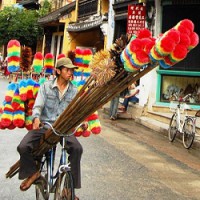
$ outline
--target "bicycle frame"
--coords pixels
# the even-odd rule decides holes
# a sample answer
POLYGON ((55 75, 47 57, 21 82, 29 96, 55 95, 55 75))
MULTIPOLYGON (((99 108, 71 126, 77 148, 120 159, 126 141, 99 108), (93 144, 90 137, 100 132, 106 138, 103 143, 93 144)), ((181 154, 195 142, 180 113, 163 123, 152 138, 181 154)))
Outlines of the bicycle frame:
POLYGON ((59 173, 66 172, 71 170, 70 166, 70 162, 68 160, 68 155, 66 150, 65 147, 66 144, 65 143, 66 138, 64 137, 62 137, 61 148, 61 152, 60 161, 56 173, 54 173, 54 166, 56 150, 56 147, 52 147, 44 156, 45 156, 45 158, 42 162, 41 166, 41 170, 42 170, 46 161, 47 169, 47 175, 48 173, 47 182, 48 180, 47 188, 47 192, 50 193, 54 192, 55 182, 56 178, 57 178, 59 173))
POLYGON ((55 159, 56 149, 57 145, 53 147, 44 155, 40 165, 40 169, 41 173, 41 175, 43 171, 46 164, 45 177, 41 178, 40 182, 36 183, 36 200, 41 200, 40 199, 42 195, 43 199, 48 200, 49 198, 50 193, 54 193, 58 198, 63 195, 69 196, 72 199, 74 199, 75 193, 74 195, 73 176, 72 178, 70 163, 68 158, 69 156, 67 152, 66 145, 66 138, 74 134, 77 130, 82 124, 79 125, 72 133, 67 135, 56 132, 52 125, 47 122, 43 124, 43 127, 47 129, 51 128, 53 132, 61 138, 61 154, 59 164, 56 173, 54 173, 54 169, 55 159), (60 190, 60 187, 62 187, 62 190, 60 190), (70 191, 67 190, 70 188, 70 191), (48 125, 48 127, 46 126, 44 125, 48 125), (67 193, 69 192, 70 194, 67 193))
MULTIPOLYGON (((181 99, 178 100, 178 103, 175 109, 174 114, 175 114, 177 119, 176 122, 177 122, 176 126, 177 130, 181 133, 183 132, 184 123, 187 117, 187 112, 184 116, 184 119, 181 119, 181 102, 191 96, 191 94, 189 94, 187 95, 181 99)), ((178 96, 175 94, 172 95, 177 99, 178 99, 178 96)), ((185 105, 188 105, 186 104, 182 105, 185 107, 185 105)))
MULTIPOLYGON (((178 100, 178 104, 176 105, 174 113, 171 118, 169 126, 168 135, 170 142, 173 142, 175 138, 177 133, 181 133, 182 134, 182 138, 183 144, 185 148, 189 149, 193 143, 195 135, 196 120, 196 116, 191 116, 187 115, 187 111, 186 113, 182 115, 181 112, 181 100, 183 100, 189 97, 191 95, 189 94, 182 99, 178 100)), ((173 105, 173 101, 170 108, 174 109, 173 105)), ((186 108, 187 104, 184 104, 184 109, 186 108)))
POLYGON ((177 124, 177 129, 181 134, 183 131, 184 122, 186 117, 187 116, 184 116, 184 120, 181 120, 180 105, 180 101, 179 104, 178 103, 177 108, 175 112, 177 117, 177 122, 176 120, 177 124))

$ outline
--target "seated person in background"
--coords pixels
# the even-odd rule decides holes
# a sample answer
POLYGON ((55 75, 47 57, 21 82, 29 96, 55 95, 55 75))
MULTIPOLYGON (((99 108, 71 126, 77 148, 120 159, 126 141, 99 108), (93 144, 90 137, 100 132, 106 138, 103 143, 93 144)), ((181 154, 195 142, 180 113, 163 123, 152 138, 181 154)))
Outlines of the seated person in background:
POLYGON ((138 103, 139 101, 139 93, 140 89, 138 85, 137 87, 137 83, 136 81, 131 85, 129 87, 129 92, 124 98, 124 102, 123 100, 122 107, 120 109, 125 112, 127 111, 128 106, 129 102, 138 103))

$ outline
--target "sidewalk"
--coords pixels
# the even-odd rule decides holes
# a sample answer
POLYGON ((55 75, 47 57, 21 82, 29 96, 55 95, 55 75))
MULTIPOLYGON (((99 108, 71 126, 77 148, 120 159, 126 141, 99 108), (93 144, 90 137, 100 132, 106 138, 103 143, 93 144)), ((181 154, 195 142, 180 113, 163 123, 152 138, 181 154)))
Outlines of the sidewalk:
MULTIPOLYGON (((164 113, 154 112, 150 112, 149 116, 142 113, 143 111, 143 109, 136 109, 137 105, 133 105, 132 107, 131 105, 127 113, 118 113, 118 118, 119 120, 116 120, 116 124, 119 121, 118 126, 120 126, 124 129, 127 123, 127 125, 127 126, 131 124, 126 122, 133 120, 137 123, 142 125, 158 133, 162 134, 168 138, 168 132, 169 122, 172 115, 172 113, 164 113), (158 117, 162 118, 161 119, 161 121, 157 120, 158 117), (124 119, 125 120, 120 120, 122 119, 124 119)), ((200 149, 200 118, 197 118, 197 122, 196 123, 197 129, 195 137, 194 142, 191 148, 196 149, 200 149)), ((104 106, 102 112, 106 114, 109 118, 109 103, 105 105, 104 106)), ((182 135, 177 135, 177 136, 176 140, 182 143, 182 135)))

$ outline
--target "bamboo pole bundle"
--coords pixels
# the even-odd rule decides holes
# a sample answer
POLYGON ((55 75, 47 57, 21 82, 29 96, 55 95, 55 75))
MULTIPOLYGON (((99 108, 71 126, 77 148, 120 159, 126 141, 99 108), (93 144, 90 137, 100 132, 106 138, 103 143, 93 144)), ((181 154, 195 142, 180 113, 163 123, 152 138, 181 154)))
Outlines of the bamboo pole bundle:
MULTIPOLYGON (((116 44, 113 50, 107 51, 102 51, 96 53, 93 58, 93 67, 96 67, 92 74, 82 88, 75 97, 70 104, 59 117, 53 125, 53 127, 57 133, 68 134, 77 126, 87 117, 91 114, 97 110, 110 100, 118 93, 122 91, 130 84, 134 81, 142 77, 137 75, 140 74, 140 70, 137 70, 133 73, 129 73, 125 71, 119 57, 122 51, 126 46, 130 39, 130 38, 126 36, 116 40, 116 44)), ((41 139, 39 147, 33 152, 36 156, 44 153, 50 148, 60 141, 60 137, 54 134, 52 130, 47 130, 41 139)), ((13 165, 7 173, 5 177, 10 178, 14 176, 19 170, 20 162, 18 161, 13 165)), ((153 68, 149 67, 142 73, 144 74, 153 68)))
MULTIPOLYGON (((124 90, 127 86, 131 84, 153 69, 156 65, 155 63, 154 66, 150 65, 142 71, 139 70, 134 73, 128 73, 124 71, 118 76, 112 80, 107 85, 103 87, 99 87, 92 84, 92 89, 88 89, 85 93, 82 89, 75 98, 68 107, 60 116, 53 126, 58 133, 67 134, 71 131, 82 122, 83 122, 85 118, 94 112, 105 104, 109 101, 116 95, 124 90), (122 75, 124 77, 122 80, 122 75)), ((39 148, 33 153, 38 156, 46 152, 49 148, 60 140, 59 137, 54 134, 49 130, 42 139, 39 148)), ((95 84, 95 81, 92 83, 95 84)))
MULTIPOLYGON (((146 30, 142 30, 138 34, 136 38, 122 37, 116 40, 110 51, 101 51, 96 53, 93 58, 91 66, 92 70, 92 74, 83 87, 69 105, 59 117, 53 125, 53 127, 58 134, 68 134, 86 118, 97 110, 109 101, 116 95, 124 90, 130 85, 155 68, 158 64, 165 68, 172 66, 186 57, 188 52, 196 46, 199 42, 199 36, 193 31, 194 25, 190 20, 183 20, 156 40, 152 39, 150 32, 146 30), (179 29, 179 25, 189 29, 191 40, 188 44, 179 42, 187 41, 183 36, 185 37, 185 33, 181 34, 182 28, 179 29), (184 49, 184 51, 180 51, 180 49, 184 49)), ((54 134, 52 130, 49 129, 41 139, 39 147, 32 152, 36 156, 44 154, 50 148, 60 141, 60 137, 54 134)), ((16 174, 19 168, 19 161, 14 165, 12 166, 6 176, 11 178, 12 176, 16 174)))
MULTIPOLYGON (((93 113, 109 101, 115 96, 126 88, 135 81, 136 81, 156 67, 156 63, 149 65, 143 70, 138 70, 133 73, 127 73, 124 69, 108 83, 103 86, 96 86, 95 78, 91 76, 81 90, 77 94, 70 104, 60 116, 53 125, 54 129, 59 133, 68 134, 88 116, 93 113)), ((34 151, 34 155, 38 156, 43 154, 58 142, 60 141, 60 137, 54 134, 52 130, 48 130, 41 139, 39 147, 34 151)), ((11 178, 17 173, 19 169, 20 163, 18 160, 9 170, 6 175, 7 178, 11 178)))

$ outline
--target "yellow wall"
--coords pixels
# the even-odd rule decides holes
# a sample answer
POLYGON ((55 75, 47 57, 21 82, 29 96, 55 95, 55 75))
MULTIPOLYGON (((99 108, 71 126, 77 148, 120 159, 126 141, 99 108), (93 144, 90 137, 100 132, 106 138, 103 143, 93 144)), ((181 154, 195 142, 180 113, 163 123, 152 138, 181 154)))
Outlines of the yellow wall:
MULTIPOLYGON (((103 48, 106 48, 107 39, 106 35, 104 38, 104 42, 102 38, 100 38, 100 34, 101 30, 99 28, 83 32, 69 33, 67 31, 68 24, 71 22, 76 22, 77 18, 77 5, 74 11, 68 16, 67 15, 66 19, 60 20, 60 22, 65 22, 64 36, 63 45, 63 53, 66 55, 69 50, 73 50, 78 46, 92 47, 96 46, 97 47, 97 51, 103 48)), ((108 12, 109 6, 109 1, 107 0, 99 0, 99 9, 101 9, 101 12, 100 10, 98 11, 102 13, 100 14, 104 14, 108 12)), ((78 0, 76 1, 76 5, 78 2, 78 0)))
POLYGON ((66 54, 69 50, 73 50, 76 49, 77 46, 88 47, 96 47, 97 49, 97 51, 103 48, 104 47, 104 43, 100 37, 100 30, 98 29, 94 29, 86 32, 78 32, 70 33, 66 32, 66 37, 63 42, 63 53, 66 54))
POLYGON ((75 22, 76 18, 76 12, 74 11, 72 11, 68 17, 64 20, 61 22, 65 22, 64 34, 63 45, 63 53, 65 54, 70 50, 70 46, 69 43, 70 45, 70 40, 71 40, 67 31, 67 27, 70 22, 75 22))
POLYGON ((101 10, 102 15, 103 14, 108 13, 109 7, 109 1, 108 0, 104 0, 102 1, 101 10))
POLYGON ((100 30, 98 28, 89 31, 83 32, 70 33, 69 36, 70 40, 68 44, 67 42, 65 45, 70 48, 68 49, 74 50, 77 46, 88 47, 96 47, 97 49, 97 51, 104 48, 104 43, 100 36, 100 30))
POLYGON ((3 7, 8 6, 10 6, 16 3, 16 0, 2 0, 2 10, 3 8, 3 7))

